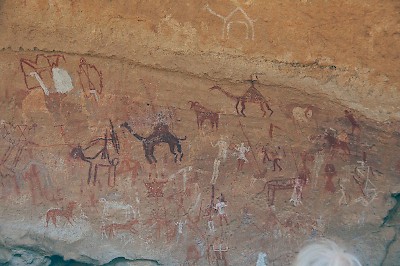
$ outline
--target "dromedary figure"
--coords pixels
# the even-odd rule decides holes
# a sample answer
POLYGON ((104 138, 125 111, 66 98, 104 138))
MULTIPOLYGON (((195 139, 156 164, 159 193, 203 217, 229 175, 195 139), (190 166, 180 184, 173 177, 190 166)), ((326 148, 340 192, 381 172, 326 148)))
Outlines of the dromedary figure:
POLYGON ((263 118, 266 114, 265 106, 270 112, 270 117, 273 113, 273 111, 270 107, 267 101, 264 97, 254 86, 255 81, 252 77, 250 88, 241 96, 236 96, 221 88, 220 86, 216 85, 210 88, 210 90, 218 90, 225 94, 226 96, 235 100, 236 100, 236 104, 235 107, 238 115, 239 113, 238 106, 240 102, 242 108, 241 109, 240 113, 244 116, 246 116, 244 112, 246 102, 259 104, 262 112, 263 112, 263 118))
POLYGON ((166 143, 169 145, 170 151, 174 156, 174 160, 176 163, 179 155, 180 162, 182 159, 183 153, 180 141, 186 140, 186 136, 183 138, 179 138, 170 132, 168 125, 162 124, 156 125, 153 130, 153 133, 147 137, 143 137, 134 132, 133 130, 127 122, 121 123, 121 127, 125 127, 134 137, 143 143, 143 148, 145 152, 145 156, 150 164, 157 163, 157 161, 154 155, 154 150, 157 145, 161 143, 166 143))

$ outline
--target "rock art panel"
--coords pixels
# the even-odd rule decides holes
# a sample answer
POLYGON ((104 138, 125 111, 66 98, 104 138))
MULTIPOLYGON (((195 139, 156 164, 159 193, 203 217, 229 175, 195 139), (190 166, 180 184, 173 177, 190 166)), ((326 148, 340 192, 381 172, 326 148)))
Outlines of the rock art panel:
MULTIPOLYGON (((356 109, 323 97, 299 92, 298 88, 270 83, 267 75, 246 73, 238 75, 236 84, 228 79, 212 79, 138 65, 119 59, 82 54, 44 53, 25 54, 13 64, 23 72, 24 78, 16 77, 25 89, 41 95, 49 112, 36 112, 40 102, 31 102, 32 111, 0 107, 5 116, 0 125, 0 206, 13 220, 15 225, 3 217, 1 221, 8 228, 30 228, 28 234, 33 239, 44 238, 43 243, 36 243, 47 252, 46 241, 59 244, 60 239, 74 239, 78 249, 93 261, 107 263, 123 254, 127 258, 148 257, 167 265, 255 265, 289 265, 304 241, 324 236, 350 242, 370 234, 370 227, 378 232, 391 204, 390 199, 397 173, 395 154, 399 136, 392 132, 385 132, 382 125, 360 114, 356 109), (110 256, 107 261, 94 251, 83 247, 97 241, 101 252, 110 256), (251 75, 250 86, 242 94, 234 92, 243 89, 242 75, 251 75), (231 98, 235 100, 235 110, 230 114, 223 111, 232 108, 231 98), (107 84, 117 84, 105 89, 103 77, 107 77, 107 84), (66 69, 76 69, 75 76, 70 76, 66 69), (220 91, 228 97, 215 97, 220 91), (220 84, 208 89, 210 82, 220 84), (88 103, 96 107, 87 110, 88 103), (191 85, 199 90, 190 90, 191 85)), ((230 18, 224 17, 224 39, 233 38, 232 31, 249 6, 237 8, 230 18)), ((253 25, 247 22, 246 36, 252 40, 253 25)), ((9 234, 0 228, 0 236, 9 234)))

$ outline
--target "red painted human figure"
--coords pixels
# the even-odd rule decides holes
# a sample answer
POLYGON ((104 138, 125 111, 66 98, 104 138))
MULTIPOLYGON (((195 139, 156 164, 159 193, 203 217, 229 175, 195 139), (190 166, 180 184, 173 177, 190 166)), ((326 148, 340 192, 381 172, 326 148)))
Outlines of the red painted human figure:
POLYGON ((79 73, 80 82, 82 89, 84 92, 86 98, 90 98, 92 95, 96 101, 96 102, 99 101, 99 96, 102 92, 103 88, 103 79, 102 72, 98 70, 96 66, 91 64, 87 63, 85 58, 81 57, 79 67, 78 75, 79 73))
POLYGON ((352 134, 358 134, 360 131, 360 127, 358 123, 354 117, 353 113, 351 111, 345 110, 344 113, 345 113, 345 117, 349 120, 352 125, 352 134))
POLYGON ((332 193, 334 193, 336 189, 335 188, 334 184, 332 180, 335 175, 336 177, 336 172, 335 168, 333 164, 326 164, 325 167, 326 180, 325 189, 326 190, 332 193))
POLYGON ((269 132, 269 136, 272 140, 273 136, 273 132, 275 128, 281 130, 282 130, 279 126, 275 125, 272 123, 270 123, 269 132))

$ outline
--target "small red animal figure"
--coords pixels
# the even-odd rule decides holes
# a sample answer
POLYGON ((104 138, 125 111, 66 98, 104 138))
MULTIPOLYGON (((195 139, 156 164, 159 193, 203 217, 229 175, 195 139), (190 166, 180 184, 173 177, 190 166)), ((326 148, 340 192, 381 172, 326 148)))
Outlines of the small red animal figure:
POLYGON ((59 208, 49 209, 46 214, 46 227, 48 227, 49 220, 51 219, 54 226, 56 227, 56 222, 57 216, 63 217, 67 219, 67 220, 72 226, 71 218, 73 221, 72 217, 73 211, 77 204, 78 203, 74 201, 70 201, 72 202, 69 202, 66 208, 59 208))
POLYGON ((199 129, 201 128, 205 120, 209 120, 213 129, 215 124, 215 128, 218 129, 219 117, 219 113, 214 112, 208 109, 203 106, 198 102, 188 101, 189 105, 190 103, 191 105, 190 109, 193 109, 195 111, 197 119, 197 124, 199 129))
POLYGON ((332 158, 336 150, 342 150, 346 155, 350 155, 350 150, 348 144, 348 138, 346 133, 342 133, 337 136, 335 134, 332 130, 330 131, 325 131, 324 136, 328 143, 328 146, 330 150, 332 156, 332 158))

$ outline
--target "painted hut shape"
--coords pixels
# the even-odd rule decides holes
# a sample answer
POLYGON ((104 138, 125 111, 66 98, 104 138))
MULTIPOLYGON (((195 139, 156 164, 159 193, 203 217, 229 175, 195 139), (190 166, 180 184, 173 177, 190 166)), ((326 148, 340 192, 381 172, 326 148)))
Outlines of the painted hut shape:
POLYGON ((254 30, 254 24, 255 20, 252 20, 247 14, 241 7, 237 7, 230 13, 225 17, 217 13, 209 7, 208 3, 205 7, 206 10, 212 14, 222 19, 223 20, 222 33, 222 38, 225 39, 229 39, 230 28, 231 29, 233 25, 238 24, 240 24, 245 25, 246 29, 246 39, 249 39, 254 40, 255 35, 254 30))

